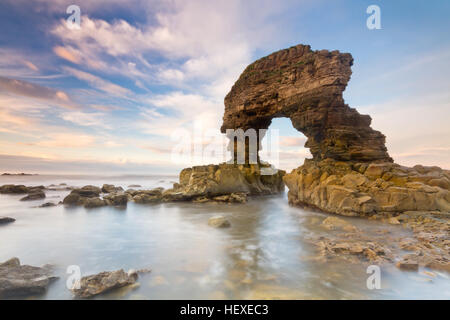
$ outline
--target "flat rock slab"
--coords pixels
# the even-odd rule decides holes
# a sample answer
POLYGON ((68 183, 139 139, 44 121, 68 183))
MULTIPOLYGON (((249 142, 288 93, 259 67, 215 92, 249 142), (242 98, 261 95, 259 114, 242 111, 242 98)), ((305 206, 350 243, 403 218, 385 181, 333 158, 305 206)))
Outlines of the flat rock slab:
POLYGON ((116 271, 104 272, 97 274, 84 277, 80 280, 79 288, 75 288, 71 290, 77 298, 88 298, 116 289, 136 283, 138 276, 136 271, 131 270, 127 273, 122 269, 116 271))
POLYGON ((50 283, 57 278, 51 274, 51 266, 37 267, 26 265, 20 265, 20 262, 18 258, 13 258, 1 264, 0 265, 0 298, 5 299, 3 298, 25 297, 45 293, 50 283))

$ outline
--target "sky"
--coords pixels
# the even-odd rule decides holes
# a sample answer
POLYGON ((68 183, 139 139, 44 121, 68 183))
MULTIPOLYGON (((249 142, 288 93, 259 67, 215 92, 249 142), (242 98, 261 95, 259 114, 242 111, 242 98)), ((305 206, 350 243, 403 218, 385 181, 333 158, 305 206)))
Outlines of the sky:
MULTIPOLYGON (((450 169, 450 21, 450 1, 318 0, 275 1, 263 0, 164 0, 33 0, 1 0, 0 5, 0 172, 65 173, 131 173, 135 174, 174 173, 186 166, 221 162, 216 153, 207 151, 207 145, 216 150, 223 150, 224 138, 219 132, 224 110, 223 99, 246 66, 255 60, 278 50, 302 43, 311 45, 313 50, 325 49, 351 53, 354 57, 353 74, 344 95, 347 104, 372 117, 372 127, 386 134, 389 153, 397 163, 410 166, 417 164, 436 165, 450 169), (381 29, 367 29, 367 6, 378 5, 381 11, 381 29), (81 10, 80 29, 70 29, 67 25, 67 6, 77 4, 81 10), (174 151, 186 146, 201 145, 203 153, 185 157, 174 157, 174 151)), ((306 138, 293 128, 289 119, 274 119, 270 129, 279 130, 279 168, 290 170, 301 165, 310 154, 303 146, 306 138)))

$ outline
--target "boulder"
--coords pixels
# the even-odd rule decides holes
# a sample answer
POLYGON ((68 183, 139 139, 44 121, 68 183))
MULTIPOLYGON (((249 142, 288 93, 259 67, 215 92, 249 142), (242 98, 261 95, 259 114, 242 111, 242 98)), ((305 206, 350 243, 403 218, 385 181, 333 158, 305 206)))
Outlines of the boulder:
POLYGON ((123 188, 119 186, 120 187, 115 187, 114 185, 108 184, 104 184, 102 187, 101 191, 104 193, 115 193, 122 192, 123 190, 123 188))
POLYGON ((5 194, 24 194, 29 192, 29 188, 23 185, 4 185, 0 187, 0 193, 5 194))
POLYGON ((117 194, 111 194, 107 196, 104 197, 104 199, 110 201, 110 204, 114 206, 126 206, 128 201, 128 195, 124 193, 121 193, 117 194))
POLYGON ((82 197, 89 197, 87 198, 93 197, 97 197, 100 195, 101 191, 101 189, 97 187, 89 185, 88 185, 81 188, 72 190, 71 194, 72 193, 80 195, 82 197))
POLYGON ((137 272, 133 271, 126 273, 122 268, 121 270, 106 272, 102 272, 98 274, 82 277, 79 284, 79 288, 73 288, 72 291, 75 296, 79 298, 88 298, 116 289, 130 285, 135 284, 138 277, 137 272))
POLYGON ((105 205, 106 204, 102 204, 99 200, 104 201, 98 198, 101 192, 101 189, 97 187, 88 185, 81 188, 77 188, 71 191, 71 193, 63 199, 63 204, 70 206, 79 206, 84 205, 88 203, 87 207, 93 207, 105 205), (90 198, 96 198, 90 202, 89 200, 90 198))
POLYGON ((57 277, 53 276, 50 266, 38 267, 24 265, 20 265, 20 262, 18 258, 13 258, 0 264, 0 298, 7 298, 24 297, 41 294, 45 293, 48 287, 53 280, 57 279, 57 277))
POLYGON ((134 202, 141 204, 159 203, 160 202, 162 201, 162 194, 158 195, 151 195, 143 193, 142 194, 138 194, 136 195, 132 198, 134 202))
POLYGON ((17 221, 13 218, 7 217, 0 217, 0 225, 11 223, 17 221))
POLYGON ((63 200, 63 204, 65 205, 74 206, 79 204, 81 196, 77 193, 70 193, 70 194, 66 196, 63 200))
POLYGON ((84 207, 87 208, 95 208, 102 207, 107 205, 107 203, 105 200, 98 198, 86 198, 84 202, 84 207))

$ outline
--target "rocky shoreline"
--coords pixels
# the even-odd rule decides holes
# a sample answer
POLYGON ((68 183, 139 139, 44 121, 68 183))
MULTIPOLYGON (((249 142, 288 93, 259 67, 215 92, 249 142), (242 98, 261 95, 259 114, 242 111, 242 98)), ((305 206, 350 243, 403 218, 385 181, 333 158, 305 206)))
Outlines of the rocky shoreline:
POLYGON ((63 204, 83 206, 87 208, 92 208, 110 205, 115 206, 126 206, 128 201, 145 204, 186 201, 198 203, 212 202, 231 203, 246 203, 248 195, 263 195, 276 194, 284 191, 284 185, 282 178, 285 172, 280 170, 271 175, 261 175, 260 165, 237 165, 224 163, 219 165, 198 166, 182 170, 179 177, 179 182, 174 184, 172 189, 155 188, 150 190, 138 190, 132 189, 124 190, 111 185, 105 185, 101 188, 91 186, 75 189, 63 200, 63 204), (100 193, 105 193, 102 198, 100 198, 100 193))
POLYGON ((410 168, 389 162, 375 162, 369 163, 334 161, 330 159, 320 161, 306 160, 304 165, 284 176, 284 180, 289 190, 288 194, 289 202, 294 205, 303 205, 315 207, 323 211, 348 216, 365 216, 369 217, 375 215, 387 217, 396 216, 408 211, 435 211, 446 213, 450 212, 450 171, 435 167, 425 167, 420 165, 410 168))

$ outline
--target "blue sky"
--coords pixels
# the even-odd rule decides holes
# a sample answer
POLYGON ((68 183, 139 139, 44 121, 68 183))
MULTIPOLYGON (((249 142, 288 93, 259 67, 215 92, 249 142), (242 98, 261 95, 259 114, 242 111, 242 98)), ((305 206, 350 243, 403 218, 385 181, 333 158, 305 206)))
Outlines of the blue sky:
MULTIPOLYGON (((344 94, 347 104, 373 117, 372 126, 386 135, 388 148, 395 160, 401 164, 412 165, 419 163, 450 168, 450 108, 449 103, 450 39, 450 2, 356 0, 314 1, 232 1, 192 0, 186 1, 130 0, 89 1, 41 0, 3 0, 0 5, 0 171, 66 172, 79 173, 97 172, 162 173, 176 172, 179 168, 196 163, 216 162, 215 157, 193 158, 173 162, 172 151, 181 144, 198 142, 199 137, 185 138, 198 126, 219 146, 221 119, 223 115, 223 99, 244 68, 254 60, 277 50, 301 43, 311 45, 312 49, 338 50, 351 53, 354 57, 353 76, 344 94), (366 26, 366 8, 373 3, 381 8, 381 30, 369 30, 366 26), (81 30, 70 30, 66 25, 66 7, 76 3, 81 9, 81 30)), ((271 126, 280 130, 280 167, 290 169, 299 166, 308 152, 303 146, 305 138, 293 129, 288 119, 276 119, 271 126)))

